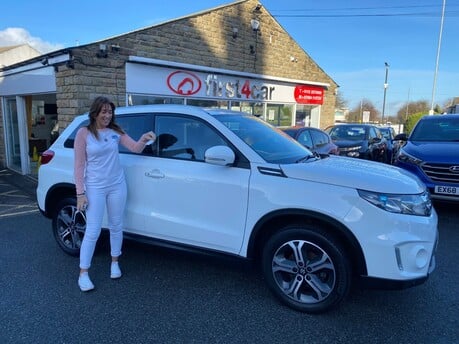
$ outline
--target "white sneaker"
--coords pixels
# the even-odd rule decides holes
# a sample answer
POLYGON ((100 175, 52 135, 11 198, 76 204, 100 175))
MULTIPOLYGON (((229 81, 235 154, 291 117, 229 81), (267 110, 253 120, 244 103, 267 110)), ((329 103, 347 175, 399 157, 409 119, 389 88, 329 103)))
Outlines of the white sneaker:
POLYGON ((121 277, 122 275, 122 273, 119 266, 118 262, 112 262, 111 265, 111 272, 110 277, 113 279, 117 279, 121 277))
POLYGON ((88 272, 84 272, 79 275, 78 284, 80 288, 81 291, 85 292, 94 289, 94 285, 90 279, 89 276, 88 272))

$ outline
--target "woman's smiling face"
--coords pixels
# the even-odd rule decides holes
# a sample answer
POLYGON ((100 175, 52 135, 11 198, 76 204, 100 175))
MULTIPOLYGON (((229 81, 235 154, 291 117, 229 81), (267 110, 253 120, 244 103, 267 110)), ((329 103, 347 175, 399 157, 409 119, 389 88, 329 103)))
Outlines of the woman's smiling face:
POLYGON ((109 124, 112 118, 113 114, 112 108, 110 104, 104 104, 101 109, 96 118, 96 128, 98 129, 102 129, 106 128, 109 124))

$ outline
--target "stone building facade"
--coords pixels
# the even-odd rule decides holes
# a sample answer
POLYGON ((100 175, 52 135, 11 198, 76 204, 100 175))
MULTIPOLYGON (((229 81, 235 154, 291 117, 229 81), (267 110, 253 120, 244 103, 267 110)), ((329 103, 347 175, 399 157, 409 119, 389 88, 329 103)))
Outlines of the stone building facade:
MULTIPOLYGON (((29 129, 21 141, 29 139, 36 127, 48 122, 53 123, 53 130, 62 131, 76 115, 86 112, 95 96, 106 95, 113 99, 117 106, 136 105, 136 98, 143 102, 157 102, 159 95, 134 87, 137 91, 131 92, 130 87, 141 75, 130 77, 130 70, 141 74, 142 68, 153 66, 162 70, 167 68, 225 76, 236 75, 239 80, 244 78, 277 83, 276 89, 297 84, 321 89, 320 103, 294 105, 293 111, 299 113, 298 108, 304 109, 309 117, 312 108, 314 120, 311 126, 324 127, 334 123, 335 97, 338 85, 320 67, 291 37, 259 1, 243 0, 221 6, 82 46, 67 48, 0 70, 1 127, 0 154, 0 165, 15 168, 7 154, 15 154, 14 148, 8 146, 8 127, 8 116, 15 116, 4 112, 26 112, 25 120, 18 120, 18 126, 25 126, 29 129), (11 76, 22 76, 25 84, 33 71, 47 70, 47 80, 43 80, 36 85, 49 85, 43 90, 28 89, 11 76), (20 104, 21 98, 25 100, 20 104)), ((152 85, 162 82, 153 73, 151 79, 142 81, 152 85)), ((24 149, 29 149, 27 156, 32 157, 30 143, 18 153, 24 158, 24 149)), ((19 164, 21 173, 27 172, 27 164, 19 164)), ((164 95, 164 99, 176 102, 176 98, 164 95)), ((237 104, 223 98, 233 109, 237 104)), ((269 99, 262 99, 261 103, 269 103, 269 99)), ((51 143, 46 137, 46 146, 51 143)))

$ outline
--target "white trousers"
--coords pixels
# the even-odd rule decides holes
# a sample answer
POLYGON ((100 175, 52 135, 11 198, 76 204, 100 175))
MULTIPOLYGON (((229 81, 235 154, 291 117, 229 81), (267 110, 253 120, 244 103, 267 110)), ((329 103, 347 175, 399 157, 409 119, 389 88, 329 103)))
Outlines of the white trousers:
POLYGON ((127 189, 125 181, 121 183, 105 188, 96 188, 86 187, 86 194, 88 201, 88 206, 86 210, 86 228, 80 251, 80 269, 90 269, 92 259, 97 241, 100 235, 103 217, 106 209, 107 211, 108 225, 110 233, 110 237, 111 257, 120 257, 123 238, 122 225, 123 227, 123 217, 126 203, 127 189))

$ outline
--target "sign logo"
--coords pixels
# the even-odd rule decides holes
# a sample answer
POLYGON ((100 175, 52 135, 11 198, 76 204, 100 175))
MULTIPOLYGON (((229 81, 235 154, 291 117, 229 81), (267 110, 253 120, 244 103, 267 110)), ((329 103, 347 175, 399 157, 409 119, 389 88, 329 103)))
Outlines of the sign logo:
POLYGON ((184 71, 176 71, 172 73, 167 77, 167 85, 171 91, 177 94, 182 95, 188 96, 193 95, 200 91, 201 87, 201 80, 194 74, 190 72, 184 71))
POLYGON ((459 173, 459 166, 452 166, 448 169, 453 173, 459 173))
POLYGON ((324 98, 324 90, 322 87, 307 85, 296 85, 294 92, 294 97, 297 103, 304 104, 311 104, 322 105, 324 98))

